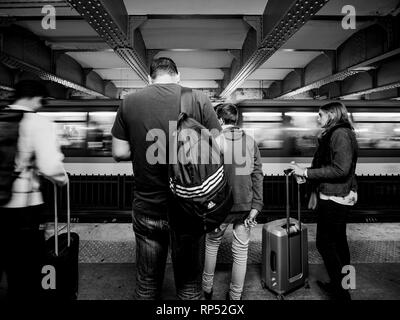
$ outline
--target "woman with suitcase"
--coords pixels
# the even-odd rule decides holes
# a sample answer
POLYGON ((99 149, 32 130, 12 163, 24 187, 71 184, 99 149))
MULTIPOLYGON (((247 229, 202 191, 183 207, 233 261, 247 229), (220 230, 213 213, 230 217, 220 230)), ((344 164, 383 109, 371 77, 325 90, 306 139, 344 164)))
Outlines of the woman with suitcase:
POLYGON ((330 284, 317 281, 318 285, 334 299, 341 300, 351 300, 349 292, 342 287, 342 268, 350 263, 350 255, 346 233, 346 222, 349 210, 357 201, 357 186, 355 176, 356 165, 358 156, 358 147, 354 129, 349 119, 347 110, 344 104, 340 102, 331 102, 320 107, 318 118, 322 131, 318 139, 318 146, 310 168, 304 168, 292 162, 289 166, 297 177, 303 177, 315 185, 315 190, 310 199, 309 207, 317 210, 318 215, 317 222, 317 237, 316 242, 317 248, 322 257, 330 279, 330 284))

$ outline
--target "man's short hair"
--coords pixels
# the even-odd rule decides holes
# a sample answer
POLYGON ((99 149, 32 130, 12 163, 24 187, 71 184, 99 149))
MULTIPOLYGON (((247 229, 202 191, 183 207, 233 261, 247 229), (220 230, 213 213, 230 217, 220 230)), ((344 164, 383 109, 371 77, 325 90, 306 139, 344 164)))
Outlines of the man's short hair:
POLYGON ((175 63, 172 59, 165 57, 159 57, 161 58, 154 59, 151 64, 150 69, 150 75, 152 79, 155 79, 158 75, 167 73, 173 76, 178 74, 178 69, 175 63))
POLYGON ((217 106, 216 111, 218 118, 223 120, 224 123, 228 125, 233 123, 233 125, 237 124, 238 118, 238 112, 237 107, 233 104, 222 104, 217 106))
POLYGON ((31 98, 40 97, 45 98, 49 96, 48 90, 47 89, 40 81, 32 80, 22 80, 15 85, 15 91, 13 96, 14 100, 17 100, 25 98, 29 99, 31 98))

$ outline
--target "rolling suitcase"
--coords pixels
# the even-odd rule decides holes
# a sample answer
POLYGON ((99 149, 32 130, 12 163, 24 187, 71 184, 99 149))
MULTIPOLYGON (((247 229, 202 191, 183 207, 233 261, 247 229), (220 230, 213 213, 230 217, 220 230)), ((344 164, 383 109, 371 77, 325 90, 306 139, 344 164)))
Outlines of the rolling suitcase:
POLYGON ((285 171, 286 189, 286 218, 267 223, 263 226, 262 233, 262 286, 276 293, 278 299, 283 299, 285 294, 298 288, 304 285, 308 286, 308 247, 307 226, 301 223, 300 212, 300 187, 297 183, 297 202, 298 220, 290 218, 289 191, 289 172, 285 171), (293 227, 297 226, 297 230, 293 227))
POLYGON ((74 300, 77 298, 78 290, 78 266, 79 244, 79 237, 77 233, 72 233, 70 230, 70 204, 69 181, 67 187, 67 233, 58 234, 58 220, 57 197, 57 188, 54 184, 54 199, 55 213, 54 236, 50 237, 46 242, 46 265, 53 266, 55 270, 55 288, 44 290, 44 298, 54 300, 74 300))

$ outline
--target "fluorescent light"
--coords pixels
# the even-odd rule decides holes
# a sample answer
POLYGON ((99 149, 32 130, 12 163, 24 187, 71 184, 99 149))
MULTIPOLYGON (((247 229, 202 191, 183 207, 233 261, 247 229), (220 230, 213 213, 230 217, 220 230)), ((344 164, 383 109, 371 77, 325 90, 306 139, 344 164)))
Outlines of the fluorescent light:
POLYGON ((369 129, 365 128, 361 129, 355 129, 355 132, 369 132, 369 129))
POLYGON ((400 116, 400 113, 353 113, 353 116, 356 117, 387 117, 400 116))
POLYGON ((371 66, 365 66, 361 67, 353 68, 350 70, 364 72, 376 69, 375 67, 371 66))
POLYGON ((283 130, 290 131, 309 131, 312 129, 299 127, 295 127, 293 128, 283 128, 283 130))
POLYGON ((57 118, 64 117, 77 117, 79 118, 83 116, 83 115, 86 116, 86 113, 80 112, 38 112, 38 114, 47 117, 57 118))
POLYGON ((116 114, 116 112, 91 112, 90 111, 89 116, 96 117, 114 117, 116 114))
POLYGON ((396 132, 400 132, 400 128, 395 128, 394 131, 396 132))
POLYGON ((245 117, 256 117, 273 116, 280 116, 283 114, 279 112, 244 112, 241 114, 245 117))
POLYGON ((280 112, 243 112, 242 114, 244 122, 245 121, 280 121, 282 118, 282 113, 280 112))
POLYGON ((314 112, 285 112, 285 115, 289 116, 298 117, 317 117, 318 115, 318 113, 314 112))

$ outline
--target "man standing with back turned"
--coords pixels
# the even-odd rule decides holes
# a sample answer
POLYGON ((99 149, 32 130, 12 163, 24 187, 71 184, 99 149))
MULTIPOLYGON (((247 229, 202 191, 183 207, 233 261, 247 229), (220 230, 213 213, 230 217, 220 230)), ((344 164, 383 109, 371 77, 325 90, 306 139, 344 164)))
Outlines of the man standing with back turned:
MULTIPOLYGON (((113 139, 113 156, 116 161, 131 160, 133 164, 134 180, 135 184, 133 206, 133 228, 136 238, 136 263, 137 267, 135 292, 137 299, 160 299, 168 251, 169 243, 171 242, 172 259, 178 298, 187 300, 200 299, 202 295, 201 280, 203 260, 204 236, 197 237, 176 232, 169 227, 168 214, 179 215, 179 211, 171 199, 168 180, 168 162, 148 160, 149 148, 156 143, 160 146, 157 156, 163 156, 168 157, 169 123, 176 121, 179 113, 181 96, 180 75, 174 62, 170 58, 161 57, 153 61, 150 68, 150 85, 143 89, 126 97, 118 111, 112 131, 113 139), (166 139, 162 139, 153 135, 156 131, 164 133, 166 139)), ((217 117, 208 98, 200 92, 193 90, 193 113, 188 115, 199 121, 209 130, 214 129, 221 130, 217 117)))

